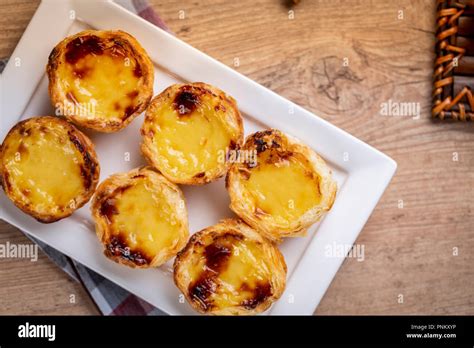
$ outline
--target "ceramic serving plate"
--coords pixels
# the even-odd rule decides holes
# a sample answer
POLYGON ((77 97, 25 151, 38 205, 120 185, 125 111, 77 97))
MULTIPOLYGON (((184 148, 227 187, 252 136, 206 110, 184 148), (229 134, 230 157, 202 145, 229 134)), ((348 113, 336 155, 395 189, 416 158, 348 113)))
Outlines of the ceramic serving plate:
MULTIPOLYGON (((243 115, 246 135, 260 129, 274 127, 299 138, 322 156, 332 168, 339 187, 335 205, 322 221, 310 228, 307 237, 286 240, 280 245, 288 266, 288 279, 285 294, 265 313, 270 314, 312 314, 343 261, 344 256, 334 257, 326 256, 326 246, 335 244, 348 245, 353 244, 395 172, 396 163, 387 156, 322 119, 276 94, 112 2, 107 1, 43 0, 13 54, 1 77, 1 117, 0 140, 4 138, 9 129, 21 119, 39 115, 55 114, 48 97, 45 67, 49 53, 56 44, 65 37, 87 28, 104 29, 121 29, 134 35, 148 52, 155 66, 155 95, 174 82, 202 81, 217 86, 235 98, 243 115)), ((117 264, 105 258, 96 236, 88 205, 75 212, 72 216, 52 224, 41 224, 18 210, 2 192, 0 198, 2 219, 50 245, 111 280, 169 314, 195 314, 172 282, 171 261, 157 269, 135 270, 117 264)), ((101 166, 101 181, 112 173, 127 171, 145 163, 139 151, 139 128, 143 120, 143 114, 123 131, 111 134, 87 132, 95 144, 101 166)), ((232 216, 223 179, 201 187, 183 187, 188 206, 191 234, 218 221, 222 218, 232 216)))

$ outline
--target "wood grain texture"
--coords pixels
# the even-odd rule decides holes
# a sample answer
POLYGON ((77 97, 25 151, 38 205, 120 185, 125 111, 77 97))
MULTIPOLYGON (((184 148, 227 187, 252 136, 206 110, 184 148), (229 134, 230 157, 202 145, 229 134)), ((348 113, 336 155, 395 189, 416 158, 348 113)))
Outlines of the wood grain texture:
MULTIPOLYGON (((294 8, 294 19, 290 19, 286 1, 266 0, 233 2, 204 0, 192 1, 155 0, 151 3, 172 30, 183 40, 386 153, 398 162, 398 172, 357 240, 365 249, 365 261, 359 262, 354 258, 346 259, 315 314, 474 314, 474 213, 474 132, 472 124, 435 122, 430 119, 431 79, 433 59, 434 2, 430 0, 365 1, 347 0, 304 0, 294 8), (417 102, 421 107, 421 118, 381 116, 381 104, 391 102, 417 102), (458 256, 453 256, 453 248, 458 248, 458 256), (403 295, 403 303, 399 303, 399 295, 403 295), (240 66, 233 66, 237 58, 240 66)), ((0 313, 96 313, 85 294, 43 256, 35 265, 26 260, 0 261, 0 313), (80 300, 73 306, 67 303, 67 296, 75 290, 80 300)), ((0 4, 0 56, 10 56, 38 2, 3 0, 0 4)), ((0 240, 21 241, 25 238, 14 228, 2 222, 0 240)))

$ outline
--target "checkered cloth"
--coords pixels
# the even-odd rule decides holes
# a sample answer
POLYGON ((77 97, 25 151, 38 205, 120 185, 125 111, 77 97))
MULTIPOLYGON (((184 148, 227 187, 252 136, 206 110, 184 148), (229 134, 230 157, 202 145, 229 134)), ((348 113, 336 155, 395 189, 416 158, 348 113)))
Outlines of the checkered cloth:
MULTIPOLYGON (((119 286, 58 251, 31 236, 27 235, 31 240, 37 244, 50 259, 72 278, 82 284, 99 310, 104 315, 167 315, 147 302, 128 292, 119 286)), ((151 23, 169 32, 169 30, 163 21, 148 3, 147 0, 115 0, 115 2, 132 12, 137 14, 151 23)), ((0 73, 5 68, 8 58, 0 59, 0 73)))

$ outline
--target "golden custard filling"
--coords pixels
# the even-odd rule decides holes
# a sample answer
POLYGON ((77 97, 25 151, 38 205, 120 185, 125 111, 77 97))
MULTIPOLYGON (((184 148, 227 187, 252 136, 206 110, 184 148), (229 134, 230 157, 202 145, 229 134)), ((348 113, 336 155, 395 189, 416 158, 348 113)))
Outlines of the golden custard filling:
POLYGON ((111 233, 108 248, 113 255, 126 257, 138 264, 149 263, 163 250, 175 246, 179 239, 181 226, 173 208, 168 201, 165 194, 161 189, 157 190, 147 179, 138 179, 132 185, 119 188, 115 191, 113 196, 104 201, 101 207, 101 215, 105 216, 108 222, 111 233))
POLYGON ((58 65, 58 76, 60 76, 60 85, 67 98, 74 106, 73 110, 69 110, 65 107, 64 113, 70 112, 75 115, 92 118, 100 118, 105 120, 124 119, 136 112, 137 104, 136 100, 139 94, 137 90, 141 80, 142 74, 140 66, 135 58, 131 57, 125 43, 118 44, 110 39, 104 39, 91 35, 77 38, 67 44, 64 56, 65 64, 58 65))
POLYGON ((33 127, 21 128, 9 136, 9 141, 4 150, 3 162, 8 174, 8 181, 14 193, 35 206, 38 211, 46 210, 52 213, 56 213, 64 207, 75 204, 74 199, 85 191, 86 184, 81 172, 81 165, 84 161, 83 156, 64 130, 55 130, 52 123, 50 128, 43 126, 37 128, 33 127))
POLYGON ((270 159, 268 153, 264 152, 258 156, 257 163, 259 164, 254 168, 250 169, 248 180, 243 180, 243 184, 254 204, 255 213, 262 216, 269 216, 278 224, 285 226, 298 219, 309 210, 320 203, 321 199, 321 193, 319 187, 320 180, 318 175, 303 161, 296 156, 291 156, 288 158, 280 158, 276 161, 270 159))
POLYGON ((224 308, 242 306, 248 309, 253 309, 272 295, 272 287, 270 283, 272 272, 271 268, 267 262, 261 246, 258 242, 247 239, 241 235, 228 232, 218 237, 205 246, 199 245, 195 246, 194 253, 185 270, 192 281, 189 285, 188 292, 192 300, 197 302, 205 312, 213 308, 224 308))
POLYGON ((174 177, 198 177, 206 172, 214 170, 225 162, 226 150, 235 147, 233 140, 239 137, 239 131, 225 122, 227 117, 226 110, 220 103, 220 99, 208 94, 196 95, 185 90, 178 92, 174 100, 166 100, 157 107, 154 112, 153 122, 149 122, 147 132, 153 134, 153 146, 157 154, 160 165, 159 169, 174 177))

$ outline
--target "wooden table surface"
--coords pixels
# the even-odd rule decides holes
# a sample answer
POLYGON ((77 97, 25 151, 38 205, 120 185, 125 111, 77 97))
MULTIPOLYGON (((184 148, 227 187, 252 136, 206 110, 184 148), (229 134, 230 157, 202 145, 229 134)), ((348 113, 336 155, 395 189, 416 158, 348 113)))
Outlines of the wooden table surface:
MULTIPOLYGON (((178 37, 229 66, 238 58, 240 66, 234 68, 263 85, 315 113, 389 155, 399 163, 397 173, 356 242, 365 246, 365 261, 359 262, 354 258, 346 258, 315 314, 474 314, 474 124, 433 122, 430 118, 431 79, 433 58, 434 0, 365 1, 345 0, 304 0, 294 8, 294 19, 290 19, 285 0, 248 0, 236 2, 203 0, 197 1, 155 0, 153 6, 178 37), (391 102, 420 102, 421 118, 387 116, 381 114, 382 104, 391 102), (178 18, 181 10, 185 13, 184 19, 178 18)), ((98 313, 83 289, 42 255, 36 264, 28 260, 0 259, 0 314, 94 314, 98 313), (70 294, 76 294, 76 303, 70 304, 70 294)), ((11 54, 38 5, 38 1, 1 0, 0 5, 0 58, 11 54)), ((28 243, 22 232, 0 221, 0 242, 28 243)))

